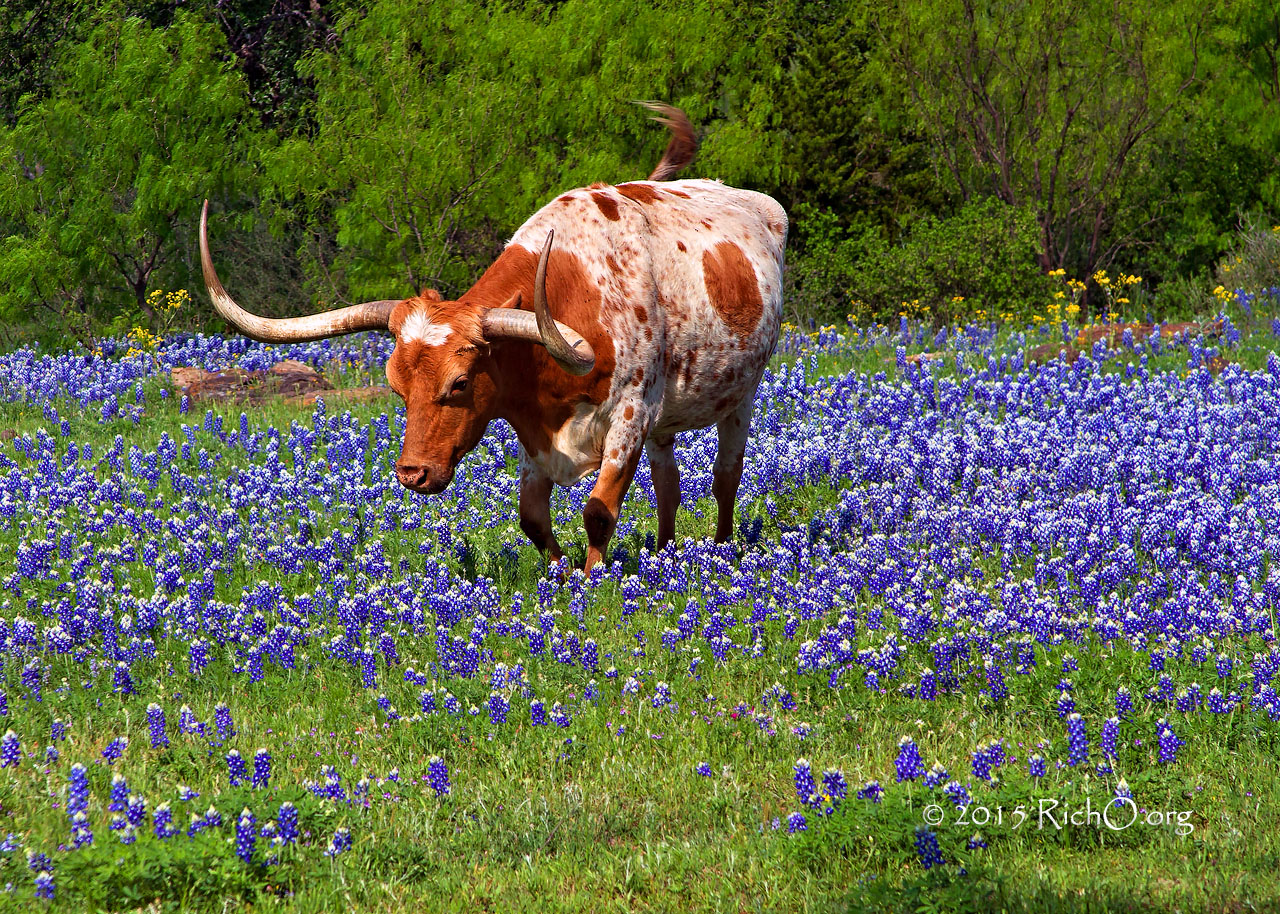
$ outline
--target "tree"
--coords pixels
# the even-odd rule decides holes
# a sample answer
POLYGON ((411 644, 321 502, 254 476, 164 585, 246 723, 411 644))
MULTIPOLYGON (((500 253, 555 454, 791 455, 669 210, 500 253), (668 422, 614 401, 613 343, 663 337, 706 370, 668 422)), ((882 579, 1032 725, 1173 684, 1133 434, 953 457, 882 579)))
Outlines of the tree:
POLYGON ((248 110, 243 80, 223 61, 227 49, 217 28, 196 16, 179 12, 168 29, 153 29, 140 20, 105 14, 83 43, 70 48, 58 64, 59 79, 53 93, 22 108, 14 128, 0 135, 0 159, 5 163, 0 198, 0 294, 0 312, 29 318, 34 305, 86 343, 110 315, 124 311, 155 319, 147 294, 161 276, 185 284, 193 277, 183 259, 190 248, 200 198, 251 191, 248 161, 257 139, 246 125, 248 110))
POLYGON ((936 144, 940 160, 965 200, 991 193, 1012 206, 1032 206, 1040 224, 1043 268, 1071 267, 1088 275, 1151 227, 1138 225, 1126 237, 1111 234, 1115 224, 1126 221, 1130 185, 1145 174, 1152 142, 1162 124, 1178 111, 1198 77, 1199 52, 1209 14, 1198 4, 1114 4, 1100 0, 948 0, 942 3, 903 0, 901 23, 885 33, 892 64, 911 92, 914 109, 936 144))

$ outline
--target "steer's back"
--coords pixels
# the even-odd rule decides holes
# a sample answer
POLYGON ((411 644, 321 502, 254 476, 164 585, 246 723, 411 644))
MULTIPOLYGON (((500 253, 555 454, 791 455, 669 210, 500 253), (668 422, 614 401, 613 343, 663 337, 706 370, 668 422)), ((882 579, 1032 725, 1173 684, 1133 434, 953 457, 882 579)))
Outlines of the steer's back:
POLYGON ((781 316, 782 266, 788 219, 781 205, 766 195, 705 180, 596 185, 563 194, 528 220, 511 241, 532 251, 540 250, 548 229, 555 229, 556 249, 570 253, 600 290, 599 320, 614 342, 614 369, 610 395, 600 406, 605 413, 634 404, 655 417, 650 433, 659 436, 716 423, 753 392, 777 341, 781 316))

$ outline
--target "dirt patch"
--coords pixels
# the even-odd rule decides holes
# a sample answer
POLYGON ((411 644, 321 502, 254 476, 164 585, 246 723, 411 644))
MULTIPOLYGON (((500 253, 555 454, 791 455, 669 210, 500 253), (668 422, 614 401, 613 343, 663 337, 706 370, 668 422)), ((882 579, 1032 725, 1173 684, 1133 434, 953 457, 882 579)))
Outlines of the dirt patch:
POLYGON ((180 394, 188 397, 190 402, 219 401, 251 405, 277 400, 300 406, 313 406, 317 398, 323 397, 327 403, 359 402, 390 395, 390 389, 385 387, 368 387, 337 390, 316 370, 296 360, 285 360, 264 371, 233 368, 212 372, 193 367, 176 367, 171 370, 171 377, 180 394))
POLYGON ((1027 364, 1039 366, 1051 361, 1061 358, 1064 363, 1068 365, 1074 364, 1081 354, 1080 350, 1069 344, 1045 344, 1031 349, 1027 355, 1027 364))
MULTIPOLYGON (((1081 329, 1076 338, 1076 345, 1090 347, 1099 339, 1107 340, 1111 347, 1122 345, 1124 330, 1131 330, 1134 343, 1141 343, 1148 339, 1155 328, 1150 324, 1138 322, 1118 324, 1100 324, 1081 329)), ((1164 324, 1160 329, 1162 338, 1168 339, 1189 331, 1191 336, 1199 335, 1216 336, 1221 333, 1223 326, 1220 320, 1201 322, 1181 322, 1164 324)))

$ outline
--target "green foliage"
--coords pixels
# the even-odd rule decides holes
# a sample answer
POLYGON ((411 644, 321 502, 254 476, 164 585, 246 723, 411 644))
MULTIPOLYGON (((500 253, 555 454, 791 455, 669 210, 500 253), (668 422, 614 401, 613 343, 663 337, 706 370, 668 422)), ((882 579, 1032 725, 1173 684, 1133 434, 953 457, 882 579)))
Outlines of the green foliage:
POLYGON ((612 182, 644 178, 659 159, 666 137, 628 103, 629 99, 660 97, 682 105, 708 132, 701 161, 737 183, 767 183, 779 170, 759 141, 769 117, 770 95, 751 81, 770 43, 758 35, 769 23, 705 3, 624 8, 591 0, 571 0, 551 11, 541 7, 503 8, 480 3, 435 4, 414 0, 384 0, 339 21, 339 50, 309 56, 300 73, 316 83, 315 136, 297 135, 266 158, 278 225, 302 217, 318 236, 332 231, 339 246, 331 260, 318 250, 309 252, 311 274, 327 298, 365 298, 409 293, 429 284, 456 296, 474 279, 520 222, 560 190, 601 180, 612 182))
POLYGON ((189 255, 198 200, 250 183, 247 158, 257 141, 244 125, 246 106, 243 81, 216 56, 222 42, 220 33, 203 19, 179 13, 170 29, 152 29, 139 20, 104 16, 85 42, 71 49, 58 64, 59 82, 52 94, 24 109, 16 127, 0 135, 0 159, 5 162, 0 199, 0 313, 11 319, 31 318, 33 306, 42 309, 88 344, 103 323, 124 310, 150 319, 156 316, 146 297, 158 281, 184 286, 193 278, 189 255))
MULTIPOLYGON (((956 295, 989 311, 1024 312, 1010 297, 1040 294, 1028 271, 1025 222, 998 232, 980 204, 992 198, 1036 219, 1036 262, 1084 277, 1101 268, 1142 274, 1164 299, 1190 303, 1233 242, 1239 212, 1280 212, 1280 13, 1257 3, 1113 5, 1093 0, 942 0, 847 0, 750 6, 719 0, 646 0, 638 6, 588 0, 434 4, 421 0, 100 0, 90 3, 0 1, 7 27, 0 31, 0 309, 8 328, 43 323, 52 334, 92 338, 153 320, 147 295, 201 285, 193 244, 200 198, 214 199, 213 243, 220 268, 247 305, 275 315, 433 286, 454 297, 474 281, 524 219, 564 188, 646 177, 667 139, 630 101, 657 98, 684 107, 699 130, 703 146, 688 176, 710 176, 775 195, 793 215, 789 311, 797 320, 841 318, 860 299, 869 315, 892 318, 909 301, 944 322, 956 295), (982 243, 959 236, 977 226, 982 243)), ((210 311, 198 307, 182 317, 186 329, 208 328, 210 311)))
POLYGON ((952 217, 923 216, 907 228, 897 244, 885 240, 875 225, 867 222, 846 229, 835 214, 804 207, 796 224, 804 252, 792 261, 792 280, 797 311, 807 311, 823 323, 840 322, 852 313, 858 322, 894 322, 903 311, 912 317, 927 317, 937 324, 950 324, 971 314, 1029 316, 1052 295, 1052 283, 1036 264, 1039 234, 1034 216, 1028 209, 1011 207, 991 198, 963 205, 952 217))

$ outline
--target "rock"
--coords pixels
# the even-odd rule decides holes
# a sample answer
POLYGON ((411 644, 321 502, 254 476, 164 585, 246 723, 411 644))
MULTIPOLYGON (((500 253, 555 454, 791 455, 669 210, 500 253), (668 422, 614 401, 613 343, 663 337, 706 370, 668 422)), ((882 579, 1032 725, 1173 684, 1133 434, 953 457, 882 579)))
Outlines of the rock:
POLYGON ((300 397, 291 397, 286 401, 292 404, 308 407, 314 406, 317 399, 323 398, 327 405, 343 403, 365 402, 370 400, 393 396, 394 392, 389 387, 381 386, 350 388, 338 390, 314 391, 300 397))
POLYGON ((937 361, 945 358, 945 353, 935 352, 923 352, 905 356, 905 363, 913 365, 918 365, 924 362, 937 361))
POLYGON ((173 382, 190 401, 219 400, 248 404, 261 403, 274 398, 298 399, 322 391, 332 391, 332 385, 311 367, 295 360, 285 360, 264 371, 233 368, 212 372, 193 367, 176 367, 170 370, 173 382))
POLYGON ((1122 344, 1124 331, 1131 330, 1134 343, 1139 343, 1148 338, 1153 330, 1153 325, 1137 322, 1122 324, 1104 324, 1091 326, 1080 330, 1076 339, 1076 343, 1090 348, 1098 339, 1107 339, 1112 347, 1122 344))
POLYGON ((1029 351, 1027 355, 1028 364, 1039 366, 1060 358, 1068 365, 1074 364, 1081 354, 1080 350, 1069 344, 1045 344, 1036 347, 1029 351))
POLYGON ((1163 338, 1170 338, 1189 331, 1192 336, 1199 335, 1217 336, 1222 332, 1223 326, 1221 319, 1203 322, 1179 322, 1166 324, 1161 327, 1161 334, 1163 338))

